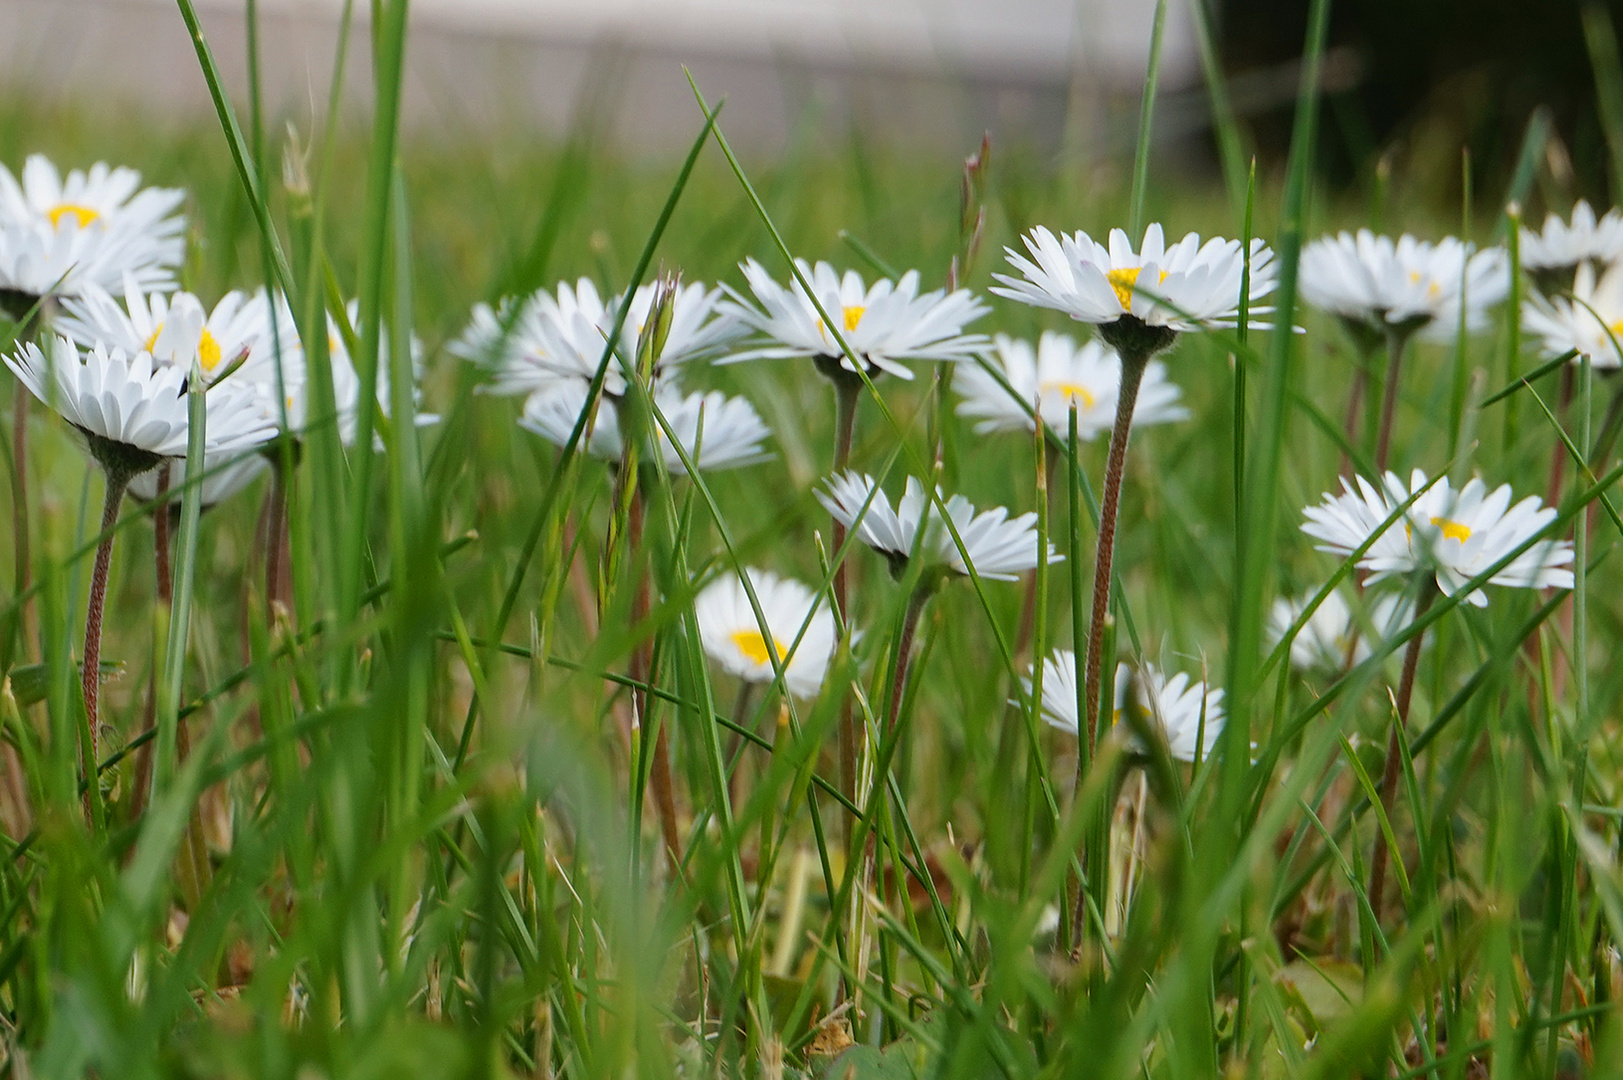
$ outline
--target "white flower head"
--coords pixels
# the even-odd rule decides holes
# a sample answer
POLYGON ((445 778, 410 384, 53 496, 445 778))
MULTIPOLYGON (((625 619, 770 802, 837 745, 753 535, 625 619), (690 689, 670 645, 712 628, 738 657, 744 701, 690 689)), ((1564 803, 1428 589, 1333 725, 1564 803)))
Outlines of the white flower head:
MULTIPOLYGON (((682 394, 667 384, 656 389, 652 398, 689 459, 702 471, 735 468, 758 463, 771 457, 764 444, 772 434, 751 404, 745 398, 729 397, 719 392, 682 394)), ((572 381, 541 388, 528 397, 519 424, 560 447, 566 445, 587 403, 589 385, 572 381)), ((625 448, 618 410, 626 405, 602 397, 584 443, 585 451, 601 460, 620 462, 625 448)), ((648 417, 664 464, 672 472, 683 472, 682 456, 653 416, 648 417)))
MULTIPOLYGON (((559 283, 555 296, 544 289, 521 301, 505 299, 496 310, 485 304, 475 305, 468 327, 448 351, 488 369, 492 377, 489 392, 510 395, 528 394, 558 380, 592 380, 618 315, 623 293, 604 302, 591 280, 582 278, 575 284, 559 283)), ((661 370, 717 355, 746 330, 731 314, 720 309, 721 290, 690 282, 671 291, 670 322, 656 363, 661 370)), ((625 393, 624 369, 636 361, 661 285, 645 284, 634 293, 605 380, 605 390, 615 397, 625 393)))
MULTIPOLYGON (((1447 596, 1541 532, 1558 514, 1532 495, 1511 506, 1512 492, 1507 484, 1491 492, 1475 477, 1456 493, 1444 477, 1428 488, 1425 473, 1415 469, 1407 486, 1395 473, 1387 473, 1382 491, 1360 476, 1356 489, 1344 478, 1342 494, 1327 493, 1321 505, 1306 508, 1303 531, 1319 541, 1318 550, 1346 557, 1375 537, 1357 566, 1370 572, 1369 583, 1419 572, 1434 573, 1438 587, 1447 596), (1391 526, 1381 527, 1405 501, 1425 489, 1391 526)), ((1550 540, 1531 545, 1488 580, 1490 584, 1532 588, 1572 588, 1572 543, 1550 540)), ((1486 607, 1487 599, 1479 589, 1464 599, 1473 606, 1486 607)))
MULTIPOLYGON (((178 367, 154 364, 149 353, 141 352, 131 357, 119 348, 109 352, 99 344, 82 354, 67 337, 54 336, 48 344, 49 354, 30 342, 5 363, 32 394, 85 434, 99 462, 130 475, 155 467, 161 457, 184 457, 188 447, 188 402, 185 384, 188 373, 178 367)), ((276 428, 258 395, 247 389, 223 384, 208 391, 205 453, 223 453, 255 447, 274 436, 276 428)))
POLYGON ((1215 237, 1203 243, 1193 232, 1167 247, 1160 224, 1150 225, 1137 252, 1123 230, 1111 230, 1108 247, 1095 242, 1086 232, 1057 236, 1042 226, 1023 238, 1030 259, 1011 248, 1006 250, 1009 263, 1023 275, 994 274, 1003 285, 990 291, 1031 305, 1058 310, 1077 320, 1099 325, 1107 340, 1121 347, 1110 335, 1147 327, 1160 329, 1151 352, 1170 345, 1176 333, 1234 325, 1238 315, 1242 283, 1249 263, 1249 315, 1267 314, 1273 309, 1256 303, 1273 291, 1278 279, 1273 252, 1260 240, 1253 240, 1247 253, 1239 242, 1215 237))
MULTIPOLYGON (((257 348, 272 348, 269 320, 272 310, 263 293, 252 296, 235 291, 226 294, 209 312, 193 294, 141 293, 132 277, 127 277, 123 306, 99 286, 88 286, 80 297, 63 301, 64 315, 54 323, 57 329, 84 348, 99 344, 131 354, 146 350, 156 363, 177 365, 189 371, 195 359, 209 381, 225 373, 241 357, 245 369, 257 348)), ((291 319, 284 323, 279 337, 286 347, 295 340, 291 319)))
POLYGON ((185 193, 177 189, 141 188, 139 172, 98 163, 87 171, 73 170, 64 177, 48 159, 36 153, 26 160, 20 180, 0 164, 0 288, 35 295, 75 295, 86 284, 97 284, 108 290, 119 289, 128 274, 144 291, 173 288, 175 270, 183 260, 185 220, 179 211, 185 193), (3 249, 21 244, 29 254, 3 249), (41 260, 41 239, 46 259, 41 260))
MULTIPOLYGON (((894 571, 899 571, 917 547, 921 558, 954 574, 968 575, 963 555, 981 578, 1014 581, 1019 573, 1035 567, 1042 557, 1034 527, 1038 515, 1029 512, 1012 518, 999 506, 978 514, 966 498, 956 495, 944 500, 946 512, 964 545, 961 553, 933 500, 928 500, 918 480, 909 476, 902 498, 895 508, 871 476, 850 471, 829 478, 817 497, 836 519, 891 562, 894 571)), ((1060 557, 1049 544, 1046 561, 1058 561, 1060 557)))
MULTIPOLYGON (((981 433, 1003 430, 1033 430, 1035 425, 1027 405, 1040 414, 1048 427, 1062 438, 1068 437, 1070 410, 1076 408, 1078 439, 1085 441, 1110 432, 1114 422, 1121 376, 1120 361, 1114 350, 1094 339, 1079 346, 1071 336, 1044 331, 1035 349, 1029 342, 997 334, 993 351, 984 358, 1003 375, 1008 387, 978 363, 965 363, 954 368, 953 387, 963 399, 956 411, 961 415, 978 419, 974 429, 981 433)), ((1180 388, 1167 379, 1165 364, 1151 360, 1144 372, 1132 420, 1134 427, 1186 419, 1190 413, 1180 403, 1180 388)))
MULTIPOLYGON (((838 330, 852 353, 864 360, 870 375, 885 372, 907 380, 913 377, 904 360, 969 360, 989 343, 984 335, 964 333, 964 327, 989 310, 968 290, 919 292, 919 272, 910 270, 895 282, 883 279, 868 287, 854 270, 839 275, 831 265, 819 261, 814 267, 799 259, 795 263, 825 311, 840 322, 838 330)), ((821 317, 808 294, 796 280, 786 287, 777 282, 753 258, 740 265, 760 309, 725 285, 730 299, 720 306, 760 337, 743 351, 721 358, 722 364, 752 359, 815 358, 833 370, 855 371, 821 317)))
POLYGON ((1447 339, 1456 334, 1463 304, 1467 333, 1486 328, 1488 309, 1504 300, 1510 289, 1508 255, 1497 246, 1481 251, 1451 236, 1432 244, 1406 234, 1395 241, 1363 228, 1356 235, 1345 232, 1310 242, 1301 252, 1300 289, 1303 300, 1372 334, 1420 331, 1426 336, 1447 339))
MULTIPOLYGON (((1401 592, 1381 592, 1367 606, 1367 626, 1338 589, 1328 594, 1292 641, 1289 654, 1292 665, 1301 670, 1323 669, 1337 670, 1364 661, 1371 653, 1371 641, 1380 641, 1403 629, 1411 619, 1413 602, 1401 592)), ((1277 598, 1271 608, 1268 630, 1270 647, 1278 645, 1318 590, 1312 590, 1295 600, 1284 597, 1277 598)))
POLYGON ((1577 268, 1571 296, 1530 296, 1522 305, 1522 323, 1524 330, 1541 338, 1543 354, 1552 358, 1574 350, 1589 357, 1596 370, 1615 370, 1623 366, 1623 263, 1610 266, 1598 277, 1589 262, 1583 262, 1577 268))
MULTIPOLYGON (((755 569, 746 570, 763 615, 773 650, 783 668, 788 691, 798 698, 814 697, 819 690, 836 643, 835 620, 818 596, 800 582, 755 569)), ((703 647, 727 672, 747 682, 772 683, 776 677, 767 641, 739 576, 728 573, 705 587, 695 599, 695 613, 703 647)))
MULTIPOLYGON (((1224 691, 1190 679, 1180 672, 1167 679, 1156 667, 1145 662, 1139 675, 1125 663, 1117 666, 1114 683, 1115 697, 1113 723, 1122 723, 1130 683, 1136 690, 1138 706, 1148 723, 1159 730, 1166 739, 1169 755, 1177 761, 1192 762, 1209 758, 1223 730, 1225 716, 1222 704, 1224 691)), ((1043 662, 1042 710, 1045 721, 1074 735, 1079 732, 1077 656, 1071 650, 1058 650, 1043 662)), ((1145 749, 1135 735, 1132 746, 1141 754, 1145 749)), ((1032 680, 1023 680, 1029 693, 1032 680)))
POLYGON ((1623 216, 1615 207, 1597 220, 1594 210, 1586 200, 1580 200, 1574 205, 1569 223, 1552 213, 1547 216, 1541 231, 1536 232, 1524 227, 1520 233, 1520 263, 1526 269, 1535 273, 1547 271, 1557 273, 1574 271, 1580 265, 1592 262, 1611 263, 1623 256, 1623 216))

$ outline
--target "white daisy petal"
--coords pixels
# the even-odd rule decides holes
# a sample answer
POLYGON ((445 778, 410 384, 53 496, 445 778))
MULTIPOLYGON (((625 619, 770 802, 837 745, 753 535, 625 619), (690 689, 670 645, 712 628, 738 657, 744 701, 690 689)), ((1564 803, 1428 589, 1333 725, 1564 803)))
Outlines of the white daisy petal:
POLYGON ((787 687, 796 697, 807 698, 817 695, 836 643, 835 620, 821 598, 799 582, 752 568, 746 572, 759 604, 771 642, 771 650, 739 576, 728 574, 706 586, 695 599, 695 614, 704 650, 729 673, 748 682, 769 683, 776 679, 771 651, 783 667, 787 687))

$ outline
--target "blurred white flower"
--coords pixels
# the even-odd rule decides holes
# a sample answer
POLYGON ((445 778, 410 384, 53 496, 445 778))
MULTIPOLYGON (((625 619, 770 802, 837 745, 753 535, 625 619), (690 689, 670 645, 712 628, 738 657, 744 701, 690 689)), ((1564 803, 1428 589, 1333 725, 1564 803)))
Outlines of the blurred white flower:
POLYGON ((1432 244, 1406 234, 1396 240, 1362 229, 1356 235, 1345 232, 1310 242, 1301 252, 1300 291, 1306 303, 1351 322, 1357 329, 1384 337, 1389 330, 1408 332, 1418 330, 1429 337, 1451 338, 1457 331, 1463 301, 1466 331, 1475 332, 1487 326, 1487 310, 1504 300, 1510 288, 1507 252, 1497 247, 1479 251, 1451 236, 1432 244))
MULTIPOLYGON (((271 468, 270 460, 258 450, 235 450, 222 453, 205 454, 202 465, 203 477, 200 486, 201 506, 208 507, 225 501, 248 487, 271 468)), ((171 506, 179 507, 179 488, 184 478, 184 462, 160 464, 156 469, 138 474, 129 481, 128 494, 141 502, 150 501, 157 497, 160 474, 166 467, 170 469, 171 506)))
MULTIPOLYGON (((559 283, 555 295, 543 289, 522 300, 504 299, 496 310, 484 303, 474 307, 469 325, 447 351, 486 368, 492 374, 488 392, 511 395, 528 394, 560 379, 592 380, 618 313, 623 293, 602 301, 592 281, 582 278, 574 285, 559 283)), ((719 303, 722 290, 688 282, 672 292, 670 324, 657 362, 661 369, 716 356, 747 329, 719 303)), ((607 392, 616 396, 624 394, 624 368, 636 359, 660 285, 647 283, 635 292, 615 348, 619 363, 611 362, 604 381, 607 392)))
MULTIPOLYGON (((1023 238, 1031 259, 1007 248, 1008 260, 1024 277, 994 274, 1003 285, 990 291, 1031 305, 1059 310, 1078 320, 1107 327, 1129 316, 1148 326, 1179 332, 1234 325, 1241 297, 1241 286, 1248 259, 1239 242, 1215 237, 1202 244, 1199 235, 1192 232, 1168 248, 1160 224, 1151 224, 1137 253, 1123 230, 1111 230, 1108 249, 1082 232, 1058 237, 1042 226, 1023 238)), ((1278 279, 1273 252, 1259 239, 1250 243, 1249 315, 1267 314, 1272 309, 1256 303, 1273 291, 1278 279)))
MULTIPOLYGON (((14 357, 5 357, 6 364, 32 394, 86 435, 95 458, 107 469, 131 475, 155 467, 163 457, 184 457, 187 451, 188 401, 185 386, 187 371, 175 366, 155 365, 149 353, 141 352, 131 357, 121 349, 91 348, 82 355, 68 338, 54 335, 48 344, 49 354, 30 342, 14 357)), ((275 424, 256 393, 225 383, 208 391, 205 453, 223 453, 257 446, 275 435, 275 424)))
POLYGON ((0 289, 30 295, 76 295, 87 283, 118 290, 128 275, 145 291, 174 287, 174 271, 183 260, 185 219, 179 212, 185 193, 177 189, 141 188, 139 172, 98 163, 86 171, 72 170, 64 178, 48 159, 35 153, 26 160, 20 180, 0 164, 0 289))
MULTIPOLYGON (((1191 680, 1181 671, 1169 679, 1147 662, 1139 675, 1125 663, 1116 668, 1113 724, 1121 722, 1130 683, 1136 689, 1138 705, 1151 725, 1158 728, 1166 739, 1169 755, 1177 761, 1192 762, 1209 758, 1223 729, 1225 716, 1222 703, 1225 691, 1191 680)), ((1069 650, 1057 650, 1043 662, 1042 709, 1047 723, 1075 735, 1080 731, 1077 688, 1078 680, 1075 653, 1069 650)), ((1132 745, 1142 754, 1143 746, 1135 735, 1132 745)), ((1029 677, 1023 681, 1029 693, 1032 684, 1029 677)))
MULTIPOLYGON (((674 386, 664 385, 654 391, 653 399, 686 454, 701 471, 735 468, 757 463, 771 456, 763 445, 772 434, 748 400, 716 392, 682 395, 674 386)), ((528 397, 519 424, 560 447, 566 445, 587 403, 589 385, 576 379, 539 389, 528 397)), ((603 397, 583 444, 587 454, 611 462, 619 462, 625 450, 619 411, 625 405, 603 397)), ((683 461, 663 428, 650 416, 647 421, 655 426, 655 439, 666 467, 674 472, 684 471, 683 461)))
MULTIPOLYGON (((964 327, 989 309, 968 290, 919 292, 919 272, 910 270, 897 281, 878 280, 869 288, 854 270, 839 274, 826 262, 812 266, 799 259, 795 262, 826 312, 840 321, 839 332, 853 353, 866 363, 870 376, 883 371, 908 380, 914 376, 903 360, 969 360, 989 343, 984 335, 963 333, 964 327)), ((855 371, 797 280, 787 288, 777 283, 760 264, 751 259, 740 265, 760 309, 729 287, 724 286, 730 298, 720 306, 760 336, 743 350, 718 360, 725 363, 754 359, 815 358, 833 370, 855 371)))
POLYGON ((1594 210, 1586 200, 1579 200, 1573 208, 1569 224, 1553 213, 1547 215, 1542 230, 1537 233, 1525 227, 1520 230, 1520 260, 1522 267, 1532 272, 1569 272, 1588 262, 1610 263, 1623 256, 1623 216, 1615 207, 1597 220, 1594 210))
MULTIPOLYGON (((1444 477, 1422 494, 1390 527, 1381 524, 1428 482, 1424 473, 1415 469, 1407 487, 1396 474, 1387 472, 1382 491, 1360 476, 1355 489, 1344 477, 1342 494, 1327 493, 1321 505, 1305 509, 1304 533, 1319 540, 1318 550, 1346 557, 1375 537, 1357 566, 1370 572, 1369 583, 1419 571, 1434 573, 1439 590, 1452 596, 1469 580, 1538 534, 1557 516, 1555 508, 1543 507, 1541 500, 1533 495, 1512 506, 1508 484, 1491 492, 1475 477, 1456 493, 1444 477)), ((1491 584, 1533 588, 1572 588, 1572 543, 1550 540, 1531 545, 1489 580, 1491 584)), ((1479 590, 1464 598, 1477 607, 1487 606, 1487 597, 1479 590)))
POLYGON ((1586 261, 1577 267, 1571 297, 1557 296, 1550 298, 1531 296, 1522 304, 1522 329, 1541 338, 1542 354, 1552 358, 1574 350, 1589 357, 1593 368, 1600 370, 1615 370, 1623 366, 1623 263, 1611 266, 1597 279, 1593 267, 1586 261))
MULTIPOLYGON (((1035 424, 1025 405, 1040 413, 1049 428, 1063 438, 1068 437, 1070 410, 1076 408, 1078 438, 1085 441, 1112 430, 1122 370, 1115 351, 1093 339, 1078 346, 1071 336, 1044 331, 1035 350, 1029 342, 998 334, 987 360, 1004 374, 1008 388, 978 363, 965 363, 954 368, 953 387, 963 399, 956 410, 960 415, 979 418, 975 431, 1033 430, 1035 424)), ((1152 360, 1144 372, 1133 417, 1134 427, 1187 419, 1189 411, 1179 404, 1180 389, 1166 378, 1165 364, 1152 360)))
MULTIPOLYGON (((800 582, 750 568, 747 572, 771 638, 771 649, 784 669, 786 687, 795 697, 808 698, 818 693, 836 642, 834 617, 818 596, 800 582)), ((751 683, 771 683, 776 678, 767 642, 739 576, 728 573, 704 588, 695 599, 695 614, 703 647, 728 673, 751 683)))
MULTIPOLYGON (((1294 667, 1304 670, 1323 668, 1335 670, 1364 661, 1371 654, 1370 635, 1339 589, 1328 594, 1291 643, 1290 660, 1294 667)), ((1367 625, 1374 633, 1373 640, 1379 641, 1403 629, 1411 619, 1413 603, 1401 592, 1383 592, 1368 604, 1367 625)), ((1295 601, 1281 596, 1272 605, 1268 629, 1270 647, 1277 646, 1317 592, 1311 589, 1295 601)))
MULTIPOLYGON (((974 506, 960 495, 945 499, 945 510, 964 545, 962 554, 932 501, 927 499, 918 480, 909 476, 902 498, 895 508, 871 476, 850 471, 829 478, 817 497, 836 520, 890 560, 896 570, 912 556, 920 528, 925 530, 918 552, 928 563, 960 575, 968 575, 963 555, 981 578, 1015 580, 1019 573, 1035 567, 1042 557, 1034 526, 1038 515, 1029 512, 1011 519, 1001 506, 976 514, 974 506)), ((1059 561, 1060 557, 1049 544, 1047 562, 1059 561)))

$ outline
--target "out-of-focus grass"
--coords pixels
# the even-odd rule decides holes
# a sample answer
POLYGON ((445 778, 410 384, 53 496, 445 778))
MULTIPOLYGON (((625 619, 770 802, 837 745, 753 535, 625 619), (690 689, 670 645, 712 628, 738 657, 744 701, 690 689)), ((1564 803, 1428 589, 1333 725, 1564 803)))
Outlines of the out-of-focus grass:
MULTIPOLYGON (((705 1071, 775 1076, 782 1042, 789 1070, 827 1066, 808 1046, 845 960, 822 876, 846 873, 833 799, 804 802, 805 766, 835 775, 813 738, 743 759, 761 784, 732 835, 701 825, 680 885, 658 868, 656 830, 627 824, 628 767, 608 698, 634 647, 627 580, 605 582, 602 620, 591 599, 610 510, 608 470, 590 461, 558 481, 555 452, 516 427, 517 402, 474 393, 471 372, 442 352, 475 301, 589 275, 607 292, 623 288, 673 187, 674 163, 626 162, 590 139, 591 117, 566 147, 519 136, 459 146, 405 139, 398 156, 406 210, 365 222, 381 196, 367 128, 346 120, 321 194, 326 226, 313 248, 289 226, 276 123, 269 123, 271 210, 296 265, 325 254, 346 296, 367 256, 406 259, 409 280, 382 262, 383 312, 409 318, 429 352, 425 406, 445 418, 424 433, 420 477, 380 458, 367 502, 336 506, 361 531, 345 540, 369 598, 346 626, 319 609, 271 626, 256 581, 258 490, 203 516, 184 700, 219 695, 192 717, 195 781, 212 783, 190 828, 207 842, 212 881, 198 902, 172 908, 157 822, 186 817, 179 803, 130 818, 133 757, 113 769, 114 831, 88 839, 41 705, 5 717, 38 794, 35 838, 0 871, 0 1013, 9 1075, 249 1076, 692 1075, 705 1071), (500 652, 487 641, 543 492, 557 480, 563 512, 547 525, 500 652), (483 687, 471 757, 455 771, 456 745, 474 688, 483 687), (806 883, 799 937, 783 925, 795 879, 806 883), (774 835, 786 843, 770 882, 758 879, 774 835), (760 911, 757 933, 740 937, 732 920, 760 911)), ((1013 637, 1021 588, 949 589, 928 610, 886 840, 910 860, 909 828, 932 865, 947 923, 919 896, 883 927, 855 1035, 893 1048, 844 1058, 860 1075, 1208 1076, 1389 1075, 1494 1075, 1608 1075, 1617 914, 1615 715, 1623 674, 1598 662, 1583 685, 1588 709, 1555 690, 1572 635, 1553 619, 1519 647, 1542 598, 1501 591, 1487 611, 1451 611, 1431 628, 1411 731, 1453 717, 1418 760, 1397 830, 1411 869, 1413 919, 1380 944, 1360 916, 1373 817, 1346 824, 1384 736, 1395 654, 1321 715, 1310 715, 1330 679, 1243 672, 1262 771, 1156 776, 1145 792, 1138 894, 1126 929, 1073 969, 1038 923, 1063 897, 1076 823, 1035 806, 1023 725, 987 619, 1013 637)), ((1255 640, 1269 599, 1320 585, 1336 567, 1298 533, 1299 510, 1333 485, 1351 354, 1334 324, 1298 311, 1308 333, 1291 347, 1254 330, 1242 355, 1252 390, 1250 481, 1236 507, 1231 341, 1191 334, 1167 359, 1194 419, 1136 437, 1117 562, 1146 659, 1223 682, 1235 626, 1255 640)), ((794 254, 864 267, 848 231, 881 259, 939 284, 960 243, 957 156, 909 156, 858 141, 743 164, 794 254)), ((263 280, 259 238, 217 127, 13 101, 0 107, 0 161, 43 151, 66 168, 108 159, 189 191, 195 242, 185 284, 206 298, 263 280)), ((705 480, 744 561, 818 581, 826 521, 809 493, 828 465, 834 409, 826 387, 803 365, 761 363, 703 370, 693 380, 746 393, 775 430, 777 461, 705 480)), ((685 484, 656 485, 646 549, 632 555, 676 602, 654 612, 665 704, 688 821, 713 815, 712 711, 730 714, 735 686, 706 675, 680 620, 686 572, 723 558, 722 531, 685 484)), ((985 254, 965 283, 984 290, 1000 247, 1034 224, 1101 233, 1131 213, 1126 163, 1078 174, 1019 147, 996 147, 985 254)), ((706 149, 656 250, 657 265, 737 285, 744 255, 784 271, 765 224, 720 156, 706 149)), ((46 628, 78 618, 88 560, 74 560, 98 486, 69 432, 39 417, 35 467, 46 628)), ((105 656, 127 666, 104 696, 110 748, 137 734, 151 654, 151 531, 133 521, 117 553, 105 656)), ((1144 215, 1170 230, 1239 235, 1245 193, 1224 189, 1208 164, 1147 155, 1144 215)), ((1032 445, 946 424, 942 488, 1023 511, 1036 502, 1032 445)), ((1394 462, 1445 469, 1456 356, 1418 346, 1402 402, 1394 462)), ((1554 435, 1525 400, 1514 443, 1489 419, 1464 451, 1489 482, 1542 492, 1554 435)), ((1284 167, 1259 173, 1254 232, 1275 239, 1284 203, 1304 235, 1365 221, 1366 192, 1335 201, 1312 189, 1304 160, 1287 195, 1284 167)), ((901 600, 879 561, 853 548, 863 685, 877 703, 901 600)), ((1434 180, 1395 177, 1382 224, 1433 235, 1458 229, 1461 209, 1402 197, 1434 180)), ((927 377, 880 385, 913 450, 926 459, 927 377)), ((1603 560, 1586 589, 1586 632, 1597 653, 1623 629, 1603 560)), ((1492 391, 1512 370, 1501 332, 1472 339, 1458 359, 1492 391)), ((871 470, 890 457, 897 437, 866 402, 853 461, 871 470)), ((981 328, 1032 336, 1065 321, 1000 301, 981 328)), ((1068 572, 1051 575, 1041 641, 1069 642, 1068 572)), ((1039 749, 1067 807, 1075 743, 1042 729, 1039 749)), ((295 575, 331 588, 319 538, 295 532, 295 575)), ((295 482, 295 515, 345 493, 308 465, 295 482)), ((1049 525, 1065 550, 1087 551, 1093 534, 1056 499, 1049 525)), ((1493 234, 1499 192, 1468 213, 1475 236, 1493 234)), ((831 733, 830 705, 800 708, 803 731, 831 733)), ((1602 558, 1618 539, 1602 514, 1588 555, 1602 558)), ((1083 446, 1080 463, 1096 484, 1104 447, 1083 446)))

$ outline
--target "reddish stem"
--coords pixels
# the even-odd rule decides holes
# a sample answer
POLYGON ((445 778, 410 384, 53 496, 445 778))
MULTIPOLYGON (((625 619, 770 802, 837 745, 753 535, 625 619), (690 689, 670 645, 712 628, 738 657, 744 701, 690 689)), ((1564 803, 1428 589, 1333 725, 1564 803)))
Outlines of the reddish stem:
POLYGON ((108 471, 101 527, 102 538, 97 548, 91 582, 82 659, 82 687, 89 737, 88 745, 84 749, 84 773, 87 785, 84 803, 87 821, 93 825, 91 786, 98 783, 99 745, 99 672, 103 616, 114 538, 113 531, 128 481, 127 475, 108 471))

